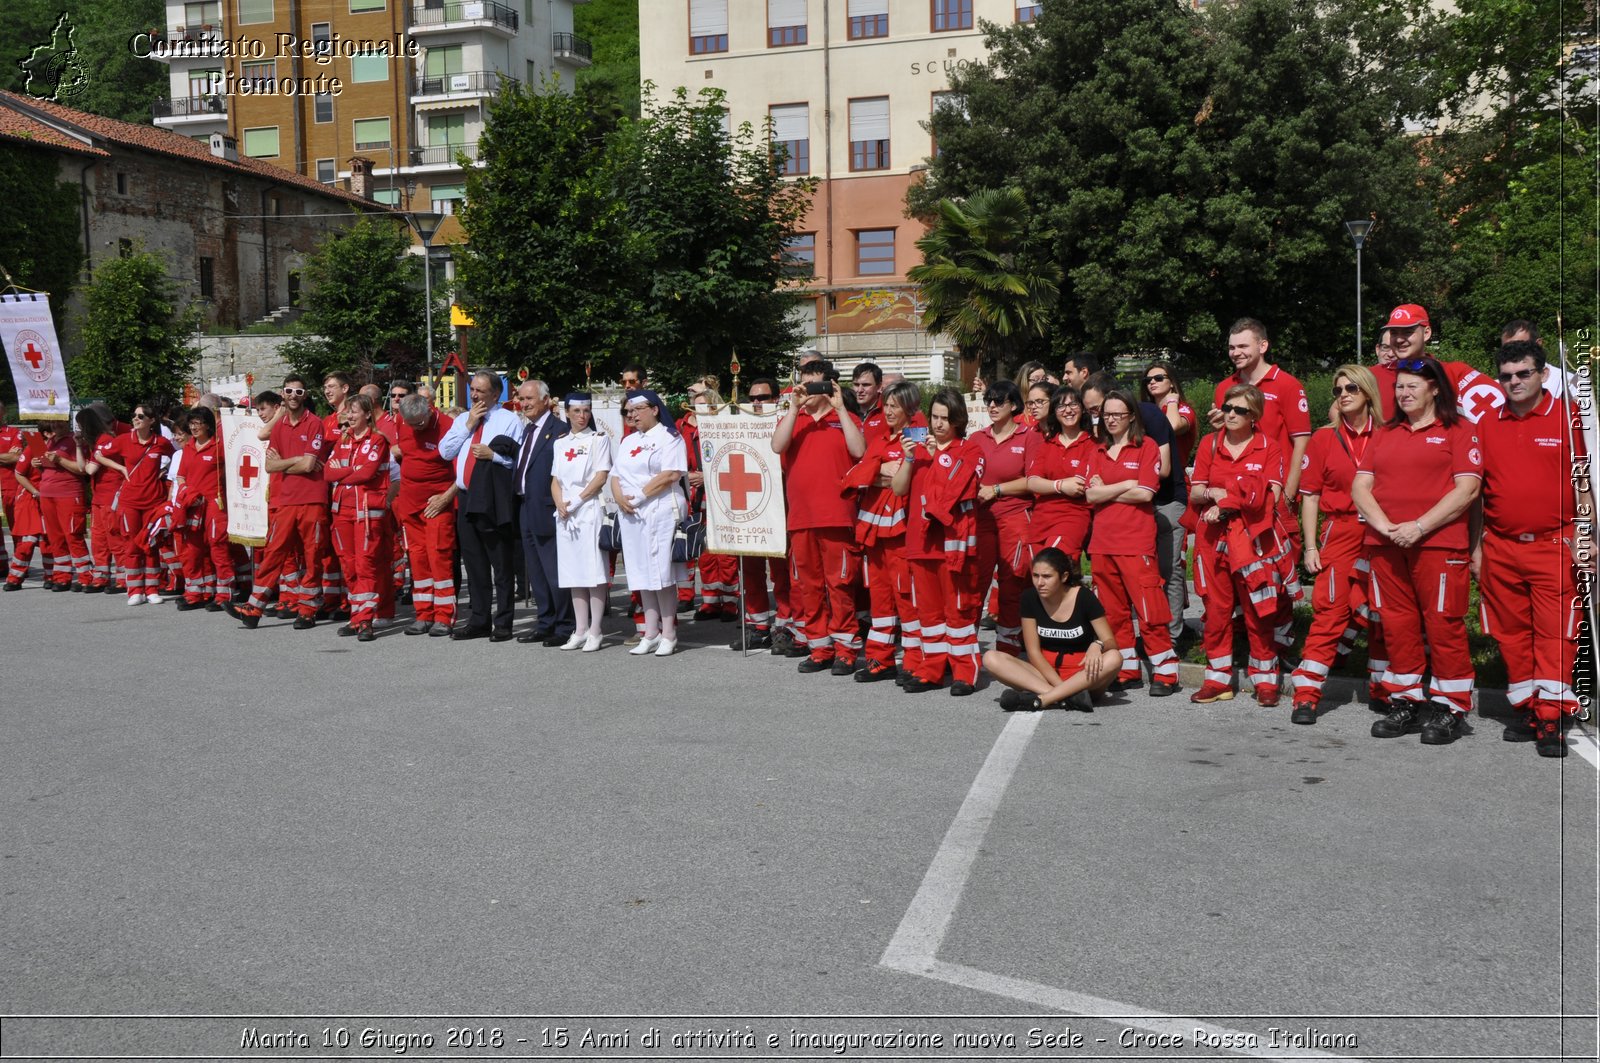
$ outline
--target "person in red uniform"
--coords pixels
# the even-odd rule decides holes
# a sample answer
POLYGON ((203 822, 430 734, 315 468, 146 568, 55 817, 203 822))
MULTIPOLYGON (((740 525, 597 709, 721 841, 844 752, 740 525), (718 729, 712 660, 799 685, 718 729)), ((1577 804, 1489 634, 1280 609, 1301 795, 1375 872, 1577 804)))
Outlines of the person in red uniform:
MULTIPOLYGON (((1427 357, 1426 347, 1432 336, 1431 325, 1426 310, 1418 304, 1403 304, 1394 308, 1380 334, 1388 337, 1388 361, 1383 360, 1383 350, 1379 349, 1379 364, 1374 367, 1384 405, 1384 421, 1392 420, 1395 415, 1394 387, 1399 361, 1427 357)), ((1458 415, 1474 424, 1498 409, 1505 400, 1503 392, 1495 382, 1465 362, 1451 361, 1440 363, 1455 394, 1455 404, 1458 415)))
POLYGON ((1075 566, 1081 566, 1081 559, 1091 528, 1091 509, 1085 497, 1096 444, 1093 433, 1084 426, 1085 412, 1080 391, 1065 383, 1054 390, 1038 427, 1042 438, 1029 467, 1028 488, 1034 498, 1031 522, 1035 552, 1049 547, 1061 550, 1075 566))
MULTIPOLYGON (((739 615, 738 581, 739 575, 739 557, 703 549, 696 565, 701 586, 701 604, 694 614, 696 620, 737 620, 739 615)), ((704 513, 706 502, 703 462, 698 431, 698 413, 720 410, 723 405, 714 375, 690 383, 685 416, 679 419, 678 426, 685 442, 689 466, 688 477, 690 511, 704 513)))
POLYGON ((996 649, 1017 656, 1021 651, 1021 599, 1029 577, 1034 542, 1030 514, 1032 498, 1028 485, 1028 469, 1036 460, 1043 437, 1036 429, 1021 425, 1017 419, 1024 409, 1022 394, 1013 381, 1001 379, 988 387, 984 397, 992 423, 968 439, 984 460, 978 495, 976 577, 979 587, 986 590, 992 578, 997 584, 996 623, 996 649))
POLYGON ((1593 538, 1585 534, 1595 513, 1587 477, 1579 475, 1575 492, 1573 471, 1588 457, 1580 420, 1571 406, 1544 389, 1548 369, 1543 348, 1532 342, 1514 340, 1497 351, 1498 378, 1508 397, 1504 406, 1477 424, 1483 447, 1483 515, 1481 538, 1472 551, 1472 568, 1480 583, 1482 629, 1497 639, 1508 672, 1508 698, 1521 717, 1503 733, 1507 741, 1536 741, 1539 755, 1562 758, 1568 752, 1562 727, 1580 708, 1571 683, 1581 616, 1574 561, 1595 558, 1593 538), (1589 514, 1580 528, 1577 514, 1589 514))
POLYGON ((863 362, 854 367, 852 374, 852 389, 859 408, 863 434, 869 444, 875 438, 891 435, 884 406, 884 374, 879 366, 871 362, 863 362))
POLYGON ((920 655, 901 686, 910 694, 941 688, 947 668, 951 676, 951 696, 970 696, 975 690, 979 667, 977 628, 983 598, 974 558, 977 550, 976 504, 984 464, 980 450, 965 437, 968 416, 962 396, 951 386, 936 389, 930 402, 928 438, 905 448, 907 458, 891 479, 893 493, 908 500, 905 550, 920 630, 920 655))
POLYGON ((1277 531, 1276 512, 1284 478, 1283 455, 1277 444, 1255 428, 1266 404, 1263 394, 1252 385, 1231 386, 1223 399, 1224 428, 1198 446, 1189 498, 1196 538, 1195 587, 1205 602, 1203 639, 1207 660, 1204 683, 1189 699, 1202 704, 1232 699, 1233 619, 1236 606, 1242 606, 1249 649, 1248 675, 1258 704, 1269 708, 1279 703, 1278 662, 1273 629, 1284 578, 1279 562, 1284 550, 1277 531))
MULTIPOLYGON (((1270 345, 1266 327, 1258 320, 1246 317, 1234 322, 1229 331, 1227 354, 1236 371, 1217 384, 1208 420, 1213 429, 1220 430, 1224 421, 1220 407, 1228 389, 1242 383, 1258 387, 1264 398, 1264 411, 1256 427, 1279 447, 1285 461, 1286 477, 1277 513, 1279 531, 1287 546, 1289 561, 1300 555, 1299 526, 1287 500, 1297 498, 1302 461, 1312 430, 1308 403, 1303 386, 1294 376, 1264 360, 1270 345)), ((1275 640, 1280 656, 1293 650, 1293 603, 1299 596, 1299 587, 1292 571, 1288 593, 1281 597, 1275 628, 1275 640)))
POLYGON ((90 587, 90 593, 120 593, 118 563, 122 551, 121 532, 110 507, 124 481, 118 468, 97 459, 112 446, 118 435, 114 422, 106 422, 92 406, 79 411, 77 421, 88 462, 85 468, 91 485, 89 542, 93 569, 93 580, 90 587))
POLYGON ((95 462, 117 473, 122 482, 108 506, 109 518, 116 523, 120 553, 118 559, 126 579, 127 605, 161 604, 159 551, 150 544, 146 529, 167 501, 168 490, 167 475, 175 452, 172 443, 161 434, 153 405, 143 403, 134 409, 132 430, 117 436, 96 454, 95 462))
POLYGON ((0 400, 0 508, 3 512, 6 524, 11 527, 15 522, 14 505, 20 488, 16 478, 19 464, 22 460, 24 451, 22 429, 6 423, 6 404, 0 400))
POLYGON ((1365 367, 1345 364, 1336 370, 1333 385, 1336 409, 1335 423, 1316 431, 1306 452, 1300 485, 1304 569, 1316 577, 1313 593, 1314 616, 1303 646, 1300 662, 1293 675, 1293 724, 1315 724, 1325 679, 1332 667, 1349 653, 1361 628, 1368 630, 1369 704, 1387 713, 1381 679, 1388 666, 1381 627, 1369 604, 1370 566, 1364 549, 1365 530, 1350 495, 1356 470, 1381 425, 1376 414, 1381 405, 1376 377, 1365 367))
POLYGON ((454 420, 436 409, 426 397, 411 393, 400 400, 397 450, 400 460, 400 486, 393 506, 403 529, 412 577, 415 621, 404 630, 407 635, 448 636, 454 622, 456 593, 454 579, 457 494, 453 463, 440 457, 438 444, 449 430, 454 420))
POLYGON ((1096 450, 1092 458, 1085 496, 1094 511, 1089 549, 1096 591, 1114 631, 1123 662, 1118 678, 1108 689, 1116 691, 1136 688, 1141 678, 1132 620, 1136 615, 1152 675, 1150 695, 1160 697, 1178 693, 1178 664, 1169 629, 1170 614, 1156 556, 1153 498, 1160 481, 1160 455, 1157 445, 1145 436, 1132 396, 1117 389, 1102 397, 1096 450))
POLYGON ((283 475, 276 486, 279 496, 267 543, 256 566, 251 595, 246 603, 229 611, 249 629, 258 625, 267 596, 283 572, 293 591, 289 604, 299 613, 293 627, 303 630, 314 627, 322 601, 321 561, 325 542, 330 539, 328 516, 329 487, 322 477, 322 458, 327 452, 324 421, 306 410, 306 380, 290 374, 281 389, 283 404, 277 416, 262 430, 267 440, 266 471, 283 475))
MULTIPOLYGON (((12 508, 7 515, 12 537, 12 551, 6 580, 0 590, 14 591, 21 589, 36 548, 45 536, 40 494, 37 484, 41 473, 34 460, 43 456, 44 447, 42 434, 29 433, 25 437, 18 431, 15 449, 22 452, 12 467, 17 489, 12 508)), ((48 580, 50 573, 47 567, 44 574, 48 580)))
MULTIPOLYGON (((769 649, 776 656, 808 657, 808 650, 796 646, 792 623, 790 602, 791 584, 787 559, 746 556, 741 561, 744 585, 745 607, 744 624, 749 630, 729 644, 732 650, 769 649), (770 594, 768 587, 769 575, 771 583, 770 594)), ((750 382, 748 396, 752 411, 756 416, 770 415, 776 408, 778 389, 775 381, 769 378, 759 378, 750 382)))
POLYGON ((234 567, 228 536, 223 480, 223 445, 215 433, 216 418, 208 407, 196 406, 186 415, 191 439, 184 449, 177 476, 175 502, 180 515, 180 555, 185 582, 184 599, 177 604, 180 610, 204 609, 221 612, 231 602, 234 567))
POLYGON ((1366 525, 1365 541, 1372 570, 1372 602, 1383 624, 1390 665, 1381 682, 1391 711, 1372 725, 1373 737, 1390 738, 1420 731, 1423 744, 1447 744, 1456 738, 1471 704, 1474 676, 1464 621, 1469 595, 1469 510, 1481 489, 1482 451, 1474 426, 1455 411, 1456 394, 1442 365, 1430 358, 1399 360, 1396 388, 1397 416, 1376 435, 1359 463, 1350 493, 1366 525), (1436 709, 1424 719, 1422 676, 1431 670, 1430 697, 1436 709))
POLYGON ((88 459, 80 438, 68 430, 65 422, 43 421, 40 429, 45 441, 44 453, 35 461, 45 533, 54 563, 46 584, 54 591, 85 590, 92 584, 92 566, 86 534, 88 509, 85 498, 88 459))
POLYGON ((855 604, 862 557, 854 538, 855 500, 840 489, 845 476, 865 452, 865 441, 856 419, 847 411, 830 362, 814 358, 799 369, 800 389, 773 432, 772 448, 784 461, 790 548, 792 595, 798 598, 797 625, 809 648, 809 656, 798 665, 803 674, 829 670, 837 676, 854 673, 861 642, 855 604))
MULTIPOLYGON (((323 611, 330 620, 348 620, 349 610, 347 582, 330 537, 324 543, 322 562, 322 583, 323 611)), ((353 382, 349 375, 341 372, 327 374, 323 382, 322 390, 330 412, 323 416, 325 450, 330 450, 336 444, 343 429, 344 401, 352 392, 353 382)))
POLYGON ((390 442, 374 429, 377 411, 366 394, 347 396, 342 408, 345 427, 323 466, 323 478, 333 485, 331 507, 333 544, 349 581, 350 622, 339 630, 341 635, 355 635, 362 642, 375 641, 374 622, 378 616, 380 580, 388 567, 393 548, 385 542, 391 535, 386 506, 389 484, 390 442))
POLYGON ((868 443, 866 454, 844 479, 844 488, 860 488, 855 536, 865 555, 871 621, 865 647, 866 667, 856 673, 857 682, 875 682, 898 677, 895 661, 895 633, 899 627, 906 671, 914 670, 920 656, 920 628, 913 603, 909 571, 905 557, 906 499, 892 490, 892 478, 906 460, 906 445, 903 434, 915 412, 920 412, 920 392, 916 385, 903 381, 890 385, 883 393, 883 413, 888 435, 875 435, 868 443))

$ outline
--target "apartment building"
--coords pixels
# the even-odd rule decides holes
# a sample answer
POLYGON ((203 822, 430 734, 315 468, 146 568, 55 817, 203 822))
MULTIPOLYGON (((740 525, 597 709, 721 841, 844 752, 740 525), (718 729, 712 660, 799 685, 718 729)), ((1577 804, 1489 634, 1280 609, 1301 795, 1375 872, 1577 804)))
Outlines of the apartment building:
POLYGON ((926 125, 934 108, 961 105, 949 89, 950 72, 985 56, 979 22, 1030 22, 1040 12, 1039 0, 640 0, 641 75, 663 97, 677 87, 714 87, 726 92, 731 125, 772 123, 772 138, 786 148, 788 172, 822 181, 791 252, 805 294, 804 323, 820 353, 849 363, 866 357, 919 378, 941 378, 954 368, 949 341, 920 329, 921 305, 905 273, 922 259, 914 244, 926 228, 904 215, 905 192, 937 148, 926 125))
MULTIPOLYGON (((540 84, 554 76, 569 91, 577 71, 591 63, 590 45, 572 32, 572 0, 166 0, 166 27, 153 27, 137 47, 170 67, 170 97, 155 104, 155 125, 202 139, 217 131, 234 139, 240 155, 277 165, 329 185, 348 186, 354 157, 372 160, 373 197, 388 207, 453 215, 464 196, 465 172, 459 159, 474 160, 491 99, 506 81, 540 84)), ((448 243, 463 238, 455 217, 446 217, 434 241, 448 243)))

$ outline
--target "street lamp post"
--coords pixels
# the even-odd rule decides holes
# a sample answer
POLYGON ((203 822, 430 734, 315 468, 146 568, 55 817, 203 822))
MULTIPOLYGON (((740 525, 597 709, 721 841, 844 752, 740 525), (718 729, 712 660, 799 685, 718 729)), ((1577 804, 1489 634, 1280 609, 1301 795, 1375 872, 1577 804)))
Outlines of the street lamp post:
POLYGON ((1362 337, 1362 249, 1366 238, 1374 223, 1372 219, 1346 221, 1345 226, 1354 244, 1356 252, 1356 345, 1357 353, 1356 364, 1362 364, 1364 347, 1362 337))
POLYGON ((418 234, 424 249, 425 313, 427 371, 431 375, 434 371, 432 323, 431 276, 431 241, 442 221, 443 215, 437 212, 413 212, 406 215, 408 221, 418 234))

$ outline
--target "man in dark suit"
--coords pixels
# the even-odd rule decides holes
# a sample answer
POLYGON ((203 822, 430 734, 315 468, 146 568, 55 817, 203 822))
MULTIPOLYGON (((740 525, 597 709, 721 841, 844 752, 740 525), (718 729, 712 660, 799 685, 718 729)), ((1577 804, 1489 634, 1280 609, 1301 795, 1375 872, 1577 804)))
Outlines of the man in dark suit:
POLYGON ((558 440, 569 432, 568 424, 555 414, 547 386, 543 381, 528 379, 517 388, 518 401, 526 425, 517 462, 517 485, 522 544, 529 587, 539 609, 534 627, 517 638, 520 643, 539 643, 550 648, 567 642, 575 627, 570 593, 558 586, 556 526, 551 488, 553 458, 558 440))

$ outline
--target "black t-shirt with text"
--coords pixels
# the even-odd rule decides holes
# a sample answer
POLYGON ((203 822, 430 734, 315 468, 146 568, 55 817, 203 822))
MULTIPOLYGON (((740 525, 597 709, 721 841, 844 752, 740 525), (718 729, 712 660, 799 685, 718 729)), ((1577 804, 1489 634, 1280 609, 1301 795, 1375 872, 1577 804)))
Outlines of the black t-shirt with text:
POLYGON ((1092 624, 1094 620, 1105 616, 1104 609, 1092 591, 1084 587, 1078 588, 1072 610, 1064 620, 1052 619, 1035 589, 1029 587, 1024 590, 1021 601, 1021 617, 1036 621, 1041 649, 1049 654, 1082 653, 1097 639, 1092 624))

